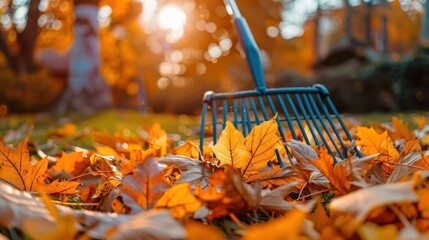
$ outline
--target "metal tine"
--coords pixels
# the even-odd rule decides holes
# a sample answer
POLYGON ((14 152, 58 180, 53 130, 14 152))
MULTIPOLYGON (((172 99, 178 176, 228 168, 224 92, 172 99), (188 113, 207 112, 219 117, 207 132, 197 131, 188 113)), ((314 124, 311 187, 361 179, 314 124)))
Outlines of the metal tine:
POLYGON ((221 102, 223 102, 223 120, 222 125, 224 130, 226 128, 227 116, 229 112, 227 99, 225 99, 221 102))
POLYGON ((250 98, 251 107, 254 115, 256 124, 259 125, 261 122, 259 118, 259 111, 257 109, 256 104, 253 98, 250 98))
MULTIPOLYGON (((291 131, 293 139, 297 140, 297 134, 296 136, 295 130, 293 124, 291 120, 291 118, 281 95, 277 94, 276 96, 283 112, 288 123, 290 131, 291 131)), ((286 141, 286 139, 283 140, 286 141)))
MULTIPOLYGON (((335 154, 332 150, 327 141, 324 135, 322 130, 321 130, 313 111, 313 110, 310 103, 309 102, 308 98, 308 94, 304 94, 302 95, 303 97, 305 106, 306 106, 314 125, 318 133, 320 138, 328 151, 332 156, 335 160, 335 154)), ((321 121, 323 120, 322 118, 321 121)), ((335 146, 335 143, 334 144, 335 146)))
MULTIPOLYGON (((207 103, 203 103, 202 116, 200 130, 200 151, 203 152, 204 140, 204 138, 205 122, 207 111, 208 104, 207 103)), ((201 155, 203 154, 200 154, 200 160, 202 156, 201 155)))
POLYGON ((238 123, 238 114, 237 99, 233 99, 233 123, 236 128, 239 128, 238 123))
POLYGON ((298 125, 303 136, 307 144, 309 145, 311 144, 306 133, 304 128, 301 122, 301 119, 298 112, 293 100, 289 94, 285 94, 287 102, 288 102, 291 107, 298 125))
POLYGON ((313 129, 312 125, 305 107, 304 106, 300 97, 298 94, 295 94, 295 98, 297 99, 298 106, 299 106, 303 114, 304 118, 313 137, 314 141, 317 146, 320 146, 320 143, 318 138, 313 129))
POLYGON ((215 145, 217 141, 217 110, 216 101, 214 100, 213 99, 211 108, 212 112, 212 116, 213 132, 213 141, 215 145))
POLYGON ((265 121, 269 120, 269 118, 266 110, 264 100, 263 102, 262 96, 257 96, 261 109, 263 116, 265 121))
POLYGON ((330 113, 326 107, 326 105, 320 95, 317 95, 317 98, 327 119, 331 126, 333 130, 339 141, 344 153, 348 152, 347 151, 347 148, 342 138, 335 125, 335 124, 332 119, 330 113))
POLYGON ((245 112, 246 113, 242 115, 245 116, 247 128, 247 131, 248 129, 247 133, 250 133, 251 129, 252 129, 250 113, 249 109, 248 100, 247 98, 243 98, 242 101, 243 101, 242 105, 243 103, 243 108, 245 112))
MULTIPOLYGON (((310 94, 308 94, 308 98, 311 106, 312 106, 314 111, 319 119, 320 122, 324 129, 337 152, 340 158, 343 159, 345 158, 342 152, 339 148, 336 142, 334 137, 332 135, 329 128, 327 126, 320 112, 312 95, 310 94)), ((334 158, 335 160, 335 157, 334 158)))
POLYGON ((240 100, 241 117, 241 122, 240 120, 242 127, 242 131, 245 136, 247 135, 250 130, 248 131, 246 123, 247 119, 246 121, 245 111, 246 113, 244 106, 244 100, 242 97, 240 100))
MULTIPOLYGON (((353 139, 346 127, 344 123, 334 105, 332 101, 329 96, 325 97, 329 107, 330 107, 332 111, 333 112, 345 133, 348 139, 353 139)), ((358 157, 362 157, 362 155, 360 151, 356 149, 358 148, 355 145, 356 155, 357 153, 358 157)), ((333 130, 337 131, 336 129, 333 130)))

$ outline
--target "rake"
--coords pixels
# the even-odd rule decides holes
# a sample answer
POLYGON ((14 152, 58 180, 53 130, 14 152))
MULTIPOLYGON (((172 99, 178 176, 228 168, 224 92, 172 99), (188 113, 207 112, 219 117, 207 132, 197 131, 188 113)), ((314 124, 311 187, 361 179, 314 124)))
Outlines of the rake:
MULTIPOLYGON (((219 133, 226 125, 227 120, 231 120, 235 127, 241 130, 246 137, 254 126, 270 119, 277 114, 276 120, 278 124, 281 138, 285 144, 290 138, 301 141, 309 145, 313 144, 319 147, 325 146, 335 162, 339 159, 346 159, 348 151, 353 150, 361 157, 359 150, 354 146, 349 147, 353 141, 352 137, 329 95, 328 89, 320 84, 316 84, 311 87, 266 88, 260 53, 257 45, 246 21, 242 16, 234 0, 224 0, 229 13, 234 19, 235 26, 251 72, 256 89, 229 93, 216 93, 209 91, 204 94, 200 134, 200 150, 203 151, 205 128, 212 125, 212 136, 214 144, 216 144, 219 133)), ((279 151, 275 150, 281 168, 283 165, 279 151)), ((287 155, 291 156, 286 146, 287 155)))

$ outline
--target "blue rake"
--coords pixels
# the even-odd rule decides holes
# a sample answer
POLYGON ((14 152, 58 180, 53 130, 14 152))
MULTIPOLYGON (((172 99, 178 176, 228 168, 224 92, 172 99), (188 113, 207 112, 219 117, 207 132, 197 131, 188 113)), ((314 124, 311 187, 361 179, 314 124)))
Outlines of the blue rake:
MULTIPOLYGON (((204 94, 200 134, 200 150, 203 150, 205 131, 211 125, 213 142, 216 143, 220 131, 225 128, 227 120, 231 120, 236 128, 241 130, 245 136, 250 133, 251 129, 262 122, 270 119, 277 114, 277 121, 281 138, 285 144, 289 138, 302 141, 308 144, 314 144, 318 146, 325 146, 336 162, 336 158, 345 159, 349 149, 348 145, 353 139, 330 97, 327 88, 319 84, 309 87, 266 88, 260 53, 257 45, 246 21, 242 16, 234 0, 225 0, 227 10, 234 19, 235 26, 249 66, 256 88, 252 90, 228 93, 216 93, 209 91, 204 94), (206 122, 207 118, 210 122, 206 122)), ((283 165, 280 154, 276 149, 276 154, 281 168, 283 165)), ((360 158, 361 154, 356 147, 352 146, 352 148, 360 158)), ((288 155, 290 156, 287 146, 285 147, 288 155)))

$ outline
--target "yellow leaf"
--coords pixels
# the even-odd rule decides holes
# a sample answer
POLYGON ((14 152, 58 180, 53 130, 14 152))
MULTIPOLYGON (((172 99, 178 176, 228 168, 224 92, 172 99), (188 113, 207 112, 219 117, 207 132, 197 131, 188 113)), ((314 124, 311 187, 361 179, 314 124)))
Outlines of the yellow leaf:
POLYGON ((120 157, 120 156, 116 150, 111 147, 107 146, 98 146, 100 147, 96 147, 96 152, 101 155, 104 156, 112 156, 116 159, 119 159, 120 157))
POLYGON ((192 214, 200 208, 202 204, 192 193, 189 183, 183 183, 175 186, 166 191, 156 204, 154 208, 167 208, 171 210, 174 218, 181 219, 187 215, 192 214))
POLYGON ((221 230, 217 228, 213 225, 204 224, 199 222, 193 221, 190 222, 185 225, 186 235, 186 240, 198 240, 202 239, 202 236, 204 236, 204 240, 218 240, 225 239, 225 236, 221 230))
POLYGON ((246 232, 243 238, 245 240, 257 240, 261 239, 268 240, 285 240, 292 239, 290 240, 299 239, 305 239, 301 234, 304 222, 307 216, 307 213, 297 209, 294 209, 289 212, 283 217, 269 221, 265 223, 261 224, 255 224, 250 227, 246 232))
POLYGON ((242 175, 244 175, 248 169, 259 169, 263 168, 267 166, 267 162, 275 156, 275 149, 277 148, 280 138, 278 135, 278 125, 276 121, 276 115, 274 118, 259 125, 254 127, 250 133, 245 140, 246 149, 250 154, 251 156, 246 164, 242 170, 242 175))
POLYGON ((82 152, 73 152, 69 154, 63 152, 61 157, 57 159, 56 163, 55 164, 51 169, 52 172, 61 171, 63 171, 72 175, 72 176, 76 176, 83 173, 85 170, 90 164, 89 160, 85 157, 84 156, 82 152))
POLYGON ((389 137, 387 131, 385 131, 381 134, 379 134, 372 128, 361 127, 357 127, 357 131, 356 135, 357 135, 359 139, 355 144, 362 147, 362 151, 367 155, 380 154, 375 160, 383 162, 383 170, 386 172, 390 172, 392 169, 392 165, 389 163, 396 163, 400 156, 393 143, 389 137))
POLYGON ((233 124, 229 121, 227 121, 225 130, 224 128, 218 142, 212 148, 221 165, 230 165, 237 169, 244 168, 250 157, 250 153, 246 150, 245 143, 245 139, 242 133, 235 128, 233 124))
POLYGON ((48 194, 74 194, 76 193, 76 189, 80 186, 80 182, 72 181, 68 181, 60 182, 56 180, 51 183, 47 185, 43 185, 39 186, 38 190, 44 192, 48 194))
POLYGON ((36 191, 39 184, 43 182, 39 178, 46 172, 48 163, 48 159, 46 158, 43 159, 34 164, 30 160, 29 153, 27 147, 27 138, 20 143, 16 149, 13 149, 7 146, 0 142, 0 179, 1 179, 13 185, 22 190, 32 191, 36 191))
POLYGON ((198 146, 193 143, 188 141, 182 145, 176 148, 175 149, 175 154, 178 155, 186 156, 192 158, 198 159, 200 154, 199 155, 199 151, 198 146))
POLYGON ((109 178, 111 179, 107 179, 99 184, 97 187, 95 194, 91 197, 94 198, 101 197, 107 194, 111 191, 117 187, 121 184, 121 181, 117 179, 113 178, 109 178))
POLYGON ((396 239, 397 237, 397 233, 398 231, 396 226, 392 224, 390 225, 383 226, 379 226, 373 223, 366 223, 361 225, 358 229, 359 236, 364 240, 368 240, 389 239, 396 239))

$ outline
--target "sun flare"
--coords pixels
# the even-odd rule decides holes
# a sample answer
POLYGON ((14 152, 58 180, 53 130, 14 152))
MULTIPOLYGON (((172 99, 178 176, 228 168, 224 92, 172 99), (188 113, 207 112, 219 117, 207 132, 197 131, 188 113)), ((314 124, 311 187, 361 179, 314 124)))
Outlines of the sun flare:
POLYGON ((158 17, 158 21, 159 27, 166 29, 174 29, 183 28, 186 23, 186 15, 184 11, 180 8, 176 6, 170 5, 166 6, 164 6, 160 11, 158 17))

